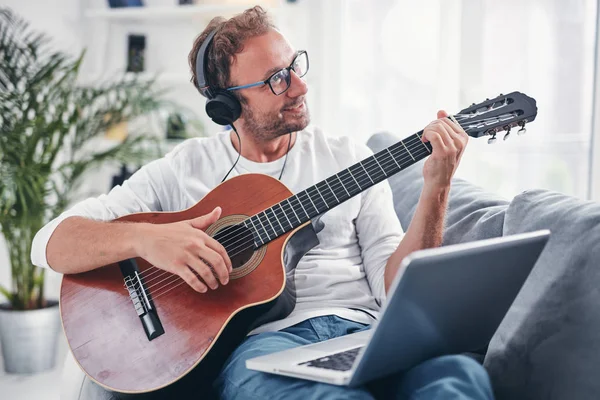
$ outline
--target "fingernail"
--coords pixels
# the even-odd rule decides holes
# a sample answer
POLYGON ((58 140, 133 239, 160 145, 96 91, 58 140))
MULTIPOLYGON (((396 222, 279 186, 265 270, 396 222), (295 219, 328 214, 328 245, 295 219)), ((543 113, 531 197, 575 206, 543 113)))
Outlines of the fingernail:
POLYGON ((201 288, 200 291, 201 293, 205 293, 206 292, 206 288, 201 288))
POLYGON ((228 283, 229 279, 228 281, 228 278, 225 278, 223 282, 224 285, 228 283))

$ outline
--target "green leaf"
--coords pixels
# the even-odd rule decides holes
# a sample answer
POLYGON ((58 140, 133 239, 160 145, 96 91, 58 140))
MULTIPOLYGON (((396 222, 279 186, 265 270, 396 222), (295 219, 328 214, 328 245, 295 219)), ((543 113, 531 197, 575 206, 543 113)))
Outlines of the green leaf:
POLYGON ((0 286, 0 293, 7 299, 9 303, 13 303, 13 295, 11 292, 1 285, 0 286))
POLYGON ((55 48, 50 37, 31 28, 27 22, 7 8, 0 7, 0 137, 0 230, 7 242, 11 262, 12 290, 0 289, 16 310, 43 305, 44 270, 40 271, 30 263, 31 242, 36 232, 45 224, 65 210, 71 203, 76 189, 90 171, 108 163, 122 163, 140 165, 159 156, 158 141, 144 132, 130 132, 125 140, 111 148, 99 150, 93 143, 117 124, 151 116, 158 111, 178 112, 189 117, 190 122, 196 119, 189 110, 165 99, 166 91, 157 87, 155 79, 141 79, 135 74, 114 75, 108 80, 91 85, 82 85, 77 81, 86 50, 76 57, 55 48))

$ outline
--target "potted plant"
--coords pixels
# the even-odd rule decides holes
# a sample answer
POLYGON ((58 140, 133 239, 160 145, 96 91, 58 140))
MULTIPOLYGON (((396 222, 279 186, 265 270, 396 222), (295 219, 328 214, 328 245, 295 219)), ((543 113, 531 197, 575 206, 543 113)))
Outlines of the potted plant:
POLYGON ((0 8, 0 230, 5 239, 10 257, 12 287, 0 287, 0 297, 6 297, 6 303, 0 304, 0 337, 6 372, 29 373, 52 368, 55 361, 55 347, 60 324, 56 299, 47 300, 44 296, 44 270, 31 265, 30 256, 32 240, 37 231, 46 223, 61 213, 69 204, 85 173, 107 162, 115 162, 140 164, 159 154, 160 149, 148 143, 159 143, 150 136, 128 134, 125 139, 107 147, 97 146, 98 138, 113 127, 136 118, 140 118, 169 104, 153 80, 143 80, 127 75, 115 81, 89 86, 82 85, 78 77, 84 54, 77 57, 53 49, 49 38, 44 34, 33 31, 26 22, 8 9, 0 8))

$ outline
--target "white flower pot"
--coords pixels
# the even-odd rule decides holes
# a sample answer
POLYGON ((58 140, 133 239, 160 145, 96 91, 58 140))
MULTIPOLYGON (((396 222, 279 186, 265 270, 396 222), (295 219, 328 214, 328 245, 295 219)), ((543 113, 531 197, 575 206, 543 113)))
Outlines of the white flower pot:
POLYGON ((7 373, 28 374, 40 372, 51 369, 55 366, 58 334, 61 329, 58 302, 49 302, 49 307, 35 310, 15 311, 6 308, 6 304, 0 305, 0 341, 4 363, 4 368, 7 373))

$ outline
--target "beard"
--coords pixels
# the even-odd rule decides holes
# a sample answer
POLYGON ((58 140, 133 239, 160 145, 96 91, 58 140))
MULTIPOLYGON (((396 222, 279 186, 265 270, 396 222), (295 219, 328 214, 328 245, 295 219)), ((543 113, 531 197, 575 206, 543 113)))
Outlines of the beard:
POLYGON ((261 141, 268 141, 289 133, 300 131, 306 128, 310 122, 310 115, 305 97, 304 97, 302 100, 285 105, 282 109, 270 112, 264 113, 256 111, 246 105, 243 108, 243 118, 246 131, 250 133, 254 137, 261 141), (301 104, 304 103, 304 108, 303 112, 293 113, 284 110, 301 104))

